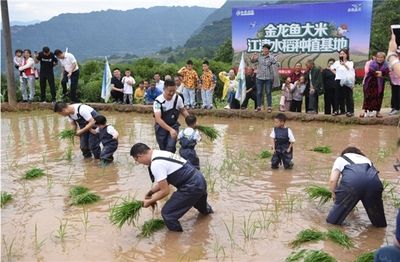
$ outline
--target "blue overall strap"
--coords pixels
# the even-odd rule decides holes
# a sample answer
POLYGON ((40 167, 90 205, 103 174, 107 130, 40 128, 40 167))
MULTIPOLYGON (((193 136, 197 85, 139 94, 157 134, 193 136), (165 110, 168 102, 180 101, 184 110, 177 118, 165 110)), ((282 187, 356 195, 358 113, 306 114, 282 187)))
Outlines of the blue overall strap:
POLYGON ((162 104, 163 104, 167 101, 164 100, 164 102, 161 102, 156 99, 154 101, 160 104, 161 115, 163 115, 163 111, 162 104))
MULTIPOLYGON (((156 157, 151 161, 158 160, 163 160, 179 164, 181 164, 182 166, 186 163, 179 160, 169 158, 165 157, 156 157)), ((149 173, 151 181, 152 181, 153 184, 155 180, 154 176, 151 171, 151 164, 148 168, 149 173)))
POLYGON ((356 164, 349 158, 347 156, 343 155, 344 156, 340 156, 345 160, 350 164, 353 165, 356 164))

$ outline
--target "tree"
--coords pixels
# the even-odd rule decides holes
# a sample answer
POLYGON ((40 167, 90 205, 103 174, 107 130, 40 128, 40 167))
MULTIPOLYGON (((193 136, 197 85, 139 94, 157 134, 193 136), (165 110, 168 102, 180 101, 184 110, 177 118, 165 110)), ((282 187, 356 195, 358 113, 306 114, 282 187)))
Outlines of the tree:
POLYGON ((400 24, 400 5, 398 0, 387 0, 385 1, 374 1, 374 6, 371 36, 371 43, 370 54, 374 54, 378 51, 386 51, 388 47, 388 42, 390 38, 390 24, 400 24))
POLYGON ((229 63, 231 63, 233 58, 233 53, 232 42, 230 38, 227 40, 226 40, 224 44, 218 48, 215 54, 215 60, 218 61, 229 63))
POLYGON ((2 2, 1 0, 1 7, 3 31, 5 47, 6 58, 7 62, 7 83, 8 97, 8 101, 10 105, 14 106, 17 104, 16 93, 15 81, 14 80, 12 49, 11 40, 10 25, 9 21, 8 4, 7 0, 3 0, 2 2))

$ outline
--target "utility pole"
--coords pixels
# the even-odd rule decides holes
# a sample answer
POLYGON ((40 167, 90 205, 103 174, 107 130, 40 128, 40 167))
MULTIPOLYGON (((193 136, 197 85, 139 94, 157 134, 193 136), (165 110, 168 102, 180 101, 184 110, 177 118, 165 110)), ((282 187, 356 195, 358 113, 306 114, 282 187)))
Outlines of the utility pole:
POLYGON ((8 4, 7 0, 1 0, 1 8, 2 22, 3 32, 5 47, 7 76, 8 103, 12 106, 16 106, 17 102, 16 95, 16 89, 14 76, 14 72, 12 50, 11 39, 10 24, 9 19, 8 4))

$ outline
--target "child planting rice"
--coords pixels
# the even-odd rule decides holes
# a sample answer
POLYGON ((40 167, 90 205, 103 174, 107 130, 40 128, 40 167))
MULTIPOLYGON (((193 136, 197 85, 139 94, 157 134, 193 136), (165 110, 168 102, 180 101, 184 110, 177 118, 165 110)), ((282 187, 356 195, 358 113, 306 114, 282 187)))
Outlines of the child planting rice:
POLYGON ((199 159, 195 150, 196 145, 201 139, 199 132, 195 129, 197 121, 196 117, 192 115, 190 115, 185 118, 185 121, 188 127, 180 131, 178 135, 178 139, 180 143, 181 147, 179 151, 180 156, 185 159, 195 167, 195 168, 200 169, 199 159))
POLYGON ((112 125, 107 124, 107 120, 103 115, 99 115, 94 118, 95 119, 95 123, 97 127, 95 130, 91 129, 91 133, 98 134, 101 144, 102 142, 103 148, 100 154, 100 159, 102 164, 108 164, 112 162, 114 160, 113 155, 116 150, 117 150, 118 146, 118 138, 119 134, 112 125))
POLYGON ((292 130, 284 125, 287 119, 285 115, 279 112, 274 118, 274 126, 275 126, 270 135, 272 142, 272 147, 273 155, 271 161, 271 165, 272 169, 277 169, 282 162, 285 169, 292 169, 293 165, 292 159, 293 157, 293 144, 295 141, 292 130))

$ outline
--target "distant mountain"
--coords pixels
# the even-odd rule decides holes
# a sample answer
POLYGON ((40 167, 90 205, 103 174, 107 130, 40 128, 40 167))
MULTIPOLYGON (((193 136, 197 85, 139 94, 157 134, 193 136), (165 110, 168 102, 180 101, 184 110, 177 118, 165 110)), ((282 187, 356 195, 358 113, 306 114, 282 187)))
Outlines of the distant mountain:
POLYGON ((13 48, 29 48, 33 51, 40 50, 44 46, 48 46, 53 50, 57 48, 64 50, 67 46, 70 52, 74 54, 79 61, 89 58, 118 54, 123 55, 127 54, 144 55, 149 54, 166 47, 175 47, 184 43, 201 24, 208 15, 216 9, 199 7, 153 7, 148 9, 141 8, 124 11, 111 10, 79 14, 62 14, 44 22, 27 26, 11 26, 13 48))
POLYGON ((10 21, 10 25, 13 26, 17 25, 22 26, 30 25, 39 23, 42 21, 38 20, 34 20, 30 21, 10 21))

